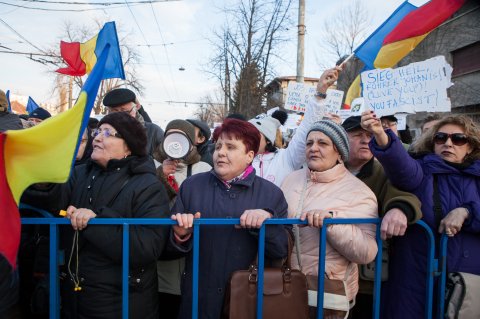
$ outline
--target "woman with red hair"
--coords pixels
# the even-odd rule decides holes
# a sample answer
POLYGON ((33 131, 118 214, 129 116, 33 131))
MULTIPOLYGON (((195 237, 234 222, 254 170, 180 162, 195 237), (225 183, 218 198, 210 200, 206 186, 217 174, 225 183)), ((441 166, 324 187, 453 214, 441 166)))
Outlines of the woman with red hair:
MULTIPOLYGON (((212 171, 193 175, 182 184, 172 211, 172 218, 179 223, 173 227, 172 240, 176 249, 187 254, 186 268, 182 280, 182 300, 179 318, 191 318, 192 288, 192 264, 191 243, 194 218, 240 218, 240 227, 229 226, 209 226, 200 232, 199 294, 199 318, 220 318, 226 284, 231 275, 234 271, 247 269, 257 256, 258 229, 267 218, 287 218, 287 203, 281 190, 273 184, 257 176, 251 164, 259 146, 260 135, 257 129, 248 122, 227 118, 214 133, 215 149, 213 156, 214 167, 212 171)), ((288 226, 280 225, 268 225, 266 229, 265 252, 267 258, 280 259, 287 256, 288 244, 288 226)))

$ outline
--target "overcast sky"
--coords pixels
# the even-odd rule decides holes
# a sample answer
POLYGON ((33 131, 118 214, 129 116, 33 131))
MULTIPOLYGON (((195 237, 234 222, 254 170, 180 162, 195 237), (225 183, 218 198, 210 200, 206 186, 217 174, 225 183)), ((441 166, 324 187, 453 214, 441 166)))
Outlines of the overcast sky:
MULTIPOLYGON (((212 38, 212 30, 221 27, 224 21, 224 16, 218 8, 236 1, 204 0, 182 0, 140 5, 113 5, 106 9, 76 12, 68 12, 35 10, 7 5, 2 3, 47 9, 93 9, 99 6, 52 5, 21 0, 3 0, 0 6, 0 51, 11 49, 12 51, 34 53, 40 51, 34 47, 42 49, 50 48, 61 42, 65 22, 92 24, 92 29, 95 20, 116 21, 117 28, 129 34, 129 38, 141 55, 141 64, 136 68, 145 88, 141 101, 156 123, 164 127, 170 119, 190 117, 196 105, 170 104, 165 101, 179 101, 196 102, 216 89, 219 85, 202 71, 212 51, 208 39, 212 38), (180 66, 186 70, 180 71, 180 66)), ((23 55, 0 53, 0 89, 5 90, 10 89, 13 93, 32 96, 38 103, 47 102, 52 99, 52 91, 54 78, 50 68, 23 55)), ((348 0, 329 1, 315 0, 306 0, 305 76, 318 77, 322 71, 317 64, 323 56, 319 48, 321 41, 320 31, 323 21, 352 1, 348 0)), ((275 70, 277 76, 296 75, 296 26, 287 31, 291 41, 282 48, 281 54, 285 61, 277 64, 275 70)), ((372 18, 371 27, 372 31, 386 19, 403 1, 399 0, 368 0, 363 2, 372 18)), ((113 0, 76 0, 75 2, 113 2, 113 0)), ((297 19, 298 2, 293 0, 294 19, 297 19)), ((422 5, 426 0, 411 0, 414 5, 422 5)), ((61 2, 73 2, 69 0, 61 0, 61 2)), ((326 60, 322 63, 335 62, 326 60)))

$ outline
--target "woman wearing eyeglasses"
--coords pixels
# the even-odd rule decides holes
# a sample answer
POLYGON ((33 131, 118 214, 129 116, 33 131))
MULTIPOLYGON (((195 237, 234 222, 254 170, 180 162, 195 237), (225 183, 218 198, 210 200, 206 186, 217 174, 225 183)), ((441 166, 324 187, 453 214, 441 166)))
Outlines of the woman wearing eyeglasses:
MULTIPOLYGON (((373 111, 367 111, 362 114, 361 124, 363 128, 373 133, 374 137, 370 143, 370 148, 375 157, 381 162, 392 183, 400 189, 414 193, 422 203, 423 220, 430 226, 438 238, 443 231, 449 236, 447 260, 447 272, 465 272, 480 275, 480 128, 469 117, 462 115, 453 115, 443 118, 424 134, 414 146, 414 150, 418 157, 414 159, 404 150, 397 136, 388 128, 385 132, 373 111)), ((389 280, 382 289, 385 293, 382 303, 384 307, 381 318, 424 318, 427 262, 426 257, 428 247, 426 233, 418 226, 410 226, 404 237, 396 237, 393 242, 392 252, 389 263, 389 280)))
MULTIPOLYGON (((35 206, 57 212, 61 209, 66 210, 66 218, 70 219, 72 227, 63 226, 61 245, 65 250, 65 265, 61 270, 62 318, 122 318, 122 226, 114 225, 89 225, 89 220, 101 218, 165 218, 169 210, 167 197, 165 189, 157 179, 153 160, 147 155, 146 148, 147 140, 144 128, 137 120, 125 113, 112 113, 102 118, 97 129, 93 131, 93 150, 90 160, 85 164, 76 166, 68 183, 52 185, 49 190, 35 191, 30 190, 23 200, 35 206)), ((158 307, 156 262, 162 252, 166 242, 168 228, 151 226, 130 226, 129 285, 129 318, 158 318, 158 307)))

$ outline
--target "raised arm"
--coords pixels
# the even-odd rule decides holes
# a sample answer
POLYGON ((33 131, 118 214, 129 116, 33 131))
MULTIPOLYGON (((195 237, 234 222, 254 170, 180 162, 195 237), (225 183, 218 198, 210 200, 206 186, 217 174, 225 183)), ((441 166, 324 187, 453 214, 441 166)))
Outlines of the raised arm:
POLYGON ((362 113, 361 123, 362 128, 372 133, 373 137, 369 144, 370 149, 375 157, 379 160, 383 167, 387 176, 393 185, 404 191, 412 192, 420 185, 424 177, 424 173, 420 164, 410 156, 404 148, 399 138, 390 130, 384 131, 379 119, 373 111, 367 111, 362 113))
MULTIPOLYGON (((285 160, 294 171, 298 169, 305 163, 305 146, 307 134, 311 127, 316 121, 321 121, 325 114, 324 109, 325 98, 317 95, 310 99, 305 111, 304 117, 301 123, 297 129, 291 141, 285 151, 279 156, 285 156, 285 160)), ((341 70, 339 66, 334 67, 334 68, 326 70, 321 76, 317 85, 317 93, 326 94, 327 89, 336 81, 341 70)))

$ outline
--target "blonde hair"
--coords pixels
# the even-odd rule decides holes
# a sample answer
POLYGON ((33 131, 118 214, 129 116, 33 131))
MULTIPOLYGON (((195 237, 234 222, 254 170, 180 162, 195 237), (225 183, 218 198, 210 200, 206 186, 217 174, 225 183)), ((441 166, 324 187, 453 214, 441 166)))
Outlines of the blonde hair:
POLYGON ((465 155, 464 161, 471 160, 476 160, 480 159, 480 128, 471 118, 465 115, 450 115, 443 118, 425 133, 420 138, 415 144, 413 148, 414 152, 419 153, 430 153, 434 152, 434 142, 433 140, 434 136, 442 126, 449 124, 457 125, 463 128, 464 132, 468 139, 468 143, 472 149, 472 153, 465 155))

